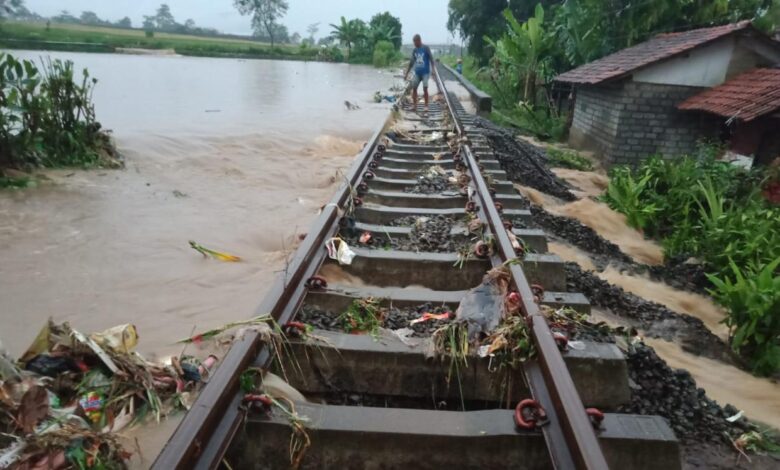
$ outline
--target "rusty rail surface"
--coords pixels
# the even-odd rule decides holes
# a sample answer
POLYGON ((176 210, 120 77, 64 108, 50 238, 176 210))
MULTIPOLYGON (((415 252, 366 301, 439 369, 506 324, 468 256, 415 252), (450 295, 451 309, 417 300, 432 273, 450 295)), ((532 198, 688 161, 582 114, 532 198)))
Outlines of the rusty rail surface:
MULTIPOLYGON (((271 357, 270 351, 261 342, 257 333, 250 332, 234 342, 223 361, 163 449, 152 466, 155 470, 185 469, 214 469, 220 464, 241 423, 242 418, 239 376, 249 367, 268 367, 271 357)), ((513 282, 522 299, 521 311, 529 320, 539 359, 525 368, 525 375, 534 396, 546 409, 551 423, 542 429, 554 465, 559 468, 606 469, 607 465, 591 424, 547 324, 533 300, 533 294, 521 266, 511 265, 513 282)), ((344 177, 345 181, 314 223, 286 270, 280 274, 257 310, 258 315, 270 314, 280 325, 290 321, 303 302, 307 289, 304 282, 316 274, 326 257, 325 243, 338 229, 340 213, 354 193, 353 189, 362 181, 389 119, 376 131, 344 177)), ((492 262, 496 265, 515 258, 515 253, 470 146, 466 143, 461 149, 475 184, 479 215, 487 223, 496 240, 499 252, 492 262)), ((452 100, 434 67, 435 80, 446 101, 447 108, 459 135, 466 136, 466 131, 459 119, 452 100)))
MULTIPOLYGON (((523 270, 518 264, 509 263, 513 283, 521 298, 521 312, 528 320, 538 356, 538 364, 528 364, 525 368, 525 375, 534 396, 548 412, 550 423, 542 428, 552 461, 556 468, 607 469, 607 464, 591 423, 546 321, 535 302, 531 288, 523 270)), ((485 214, 483 220, 487 222, 496 242, 501 259, 504 263, 517 258, 500 214, 493 201, 487 184, 479 169, 479 165, 466 140, 460 148, 473 176, 480 207, 485 214)), ((458 133, 463 137, 467 137, 466 130, 460 121, 452 100, 437 72, 435 81, 443 94, 458 133)))

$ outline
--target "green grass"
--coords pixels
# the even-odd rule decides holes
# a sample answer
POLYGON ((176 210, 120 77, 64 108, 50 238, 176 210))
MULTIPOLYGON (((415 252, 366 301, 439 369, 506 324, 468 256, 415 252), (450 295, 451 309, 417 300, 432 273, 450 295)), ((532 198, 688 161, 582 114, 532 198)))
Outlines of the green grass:
POLYGON ((318 47, 306 49, 291 45, 275 44, 273 48, 268 44, 249 39, 197 36, 156 32, 153 37, 147 37, 143 30, 63 24, 52 24, 48 31, 44 23, 3 22, 0 26, 0 46, 12 48, 40 48, 66 50, 109 52, 117 48, 171 49, 183 55, 212 56, 246 56, 315 59, 319 51, 318 47))

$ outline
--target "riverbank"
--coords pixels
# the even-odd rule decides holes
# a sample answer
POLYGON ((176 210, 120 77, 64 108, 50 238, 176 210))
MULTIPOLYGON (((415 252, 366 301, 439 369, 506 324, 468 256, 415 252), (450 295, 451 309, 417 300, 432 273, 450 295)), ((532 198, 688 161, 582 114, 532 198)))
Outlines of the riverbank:
POLYGON ((149 38, 143 30, 79 25, 51 24, 48 28, 45 23, 11 22, 4 22, 0 30, 0 48, 84 52, 121 53, 124 49, 171 50, 180 55, 203 57, 220 57, 289 60, 305 60, 330 62, 339 61, 340 51, 337 55, 333 48, 310 48, 281 44, 272 45, 253 40, 249 37, 242 39, 232 37, 200 36, 156 32, 149 38))

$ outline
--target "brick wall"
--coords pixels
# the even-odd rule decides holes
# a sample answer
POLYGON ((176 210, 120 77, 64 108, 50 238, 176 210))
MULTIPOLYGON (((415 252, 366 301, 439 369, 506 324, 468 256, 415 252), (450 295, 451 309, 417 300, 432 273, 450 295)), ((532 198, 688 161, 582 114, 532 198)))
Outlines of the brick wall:
POLYGON ((611 155, 616 144, 621 113, 623 109, 622 100, 622 87, 604 86, 600 87, 582 87, 577 89, 575 105, 570 132, 570 144, 576 148, 583 148, 592 150, 603 156, 611 155))
POLYGON ((698 141, 703 138, 717 138, 720 127, 719 120, 696 113, 684 113, 677 110, 676 105, 702 90, 701 88, 653 84, 627 81, 617 85, 584 87, 577 90, 577 99, 570 136, 572 145, 594 150, 601 154, 605 164, 636 164, 649 156, 657 154, 672 157, 693 152, 698 141))

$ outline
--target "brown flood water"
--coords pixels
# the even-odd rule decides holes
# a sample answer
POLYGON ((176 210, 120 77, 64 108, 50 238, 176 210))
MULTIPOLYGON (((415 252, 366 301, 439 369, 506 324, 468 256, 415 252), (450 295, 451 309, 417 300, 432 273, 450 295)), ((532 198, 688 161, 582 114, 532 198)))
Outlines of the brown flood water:
MULTIPOLYGON (((125 170, 46 172, 52 181, 30 190, 0 193, 0 300, 0 338, 13 355, 23 352, 47 318, 70 322, 75 328, 89 332, 128 322, 136 323, 140 335, 139 352, 151 356, 178 351, 170 345, 196 328, 202 330, 251 316, 288 254, 336 188, 340 170, 347 168, 365 140, 387 117, 388 107, 370 103, 374 91, 387 89, 395 82, 391 73, 366 67, 314 63, 228 60, 88 54, 52 54, 75 61, 77 68, 87 67, 100 81, 95 95, 98 117, 114 134, 128 165, 125 170), (225 263, 204 259, 188 246, 188 240, 243 257, 243 263, 225 263), (345 111, 344 100, 359 103, 361 110, 345 111)), ((22 53, 22 57, 37 58, 41 52, 22 53)))
MULTIPOLYGON (((755 377, 748 373, 732 366, 683 351, 679 345, 662 340, 646 338, 646 342, 673 368, 680 368, 690 371, 698 386, 706 390, 707 394, 722 405, 731 404, 743 411, 751 419, 780 429, 780 384, 768 379, 755 377)), ((530 188, 522 188, 523 192, 536 203, 544 205, 551 212, 575 218, 591 227, 604 237, 619 245, 621 249, 639 261, 644 260, 662 262, 661 248, 647 240, 643 240, 640 234, 626 225, 624 217, 612 211, 605 205, 586 199, 570 204, 564 204, 530 188)), ((708 329, 725 340, 728 334, 727 328, 720 323, 727 313, 708 297, 674 288, 644 277, 626 275, 611 266, 599 273, 599 277, 645 299, 665 305, 676 312, 689 314, 702 320, 708 329)), ((607 183, 602 175, 571 170, 555 170, 556 174, 581 189, 589 196, 596 196, 607 183)), ((550 250, 565 260, 576 262, 585 269, 594 270, 592 261, 587 253, 565 243, 550 243, 550 250)), ((615 326, 623 323, 620 318, 612 313, 594 309, 593 316, 597 321, 604 321, 615 326)))

